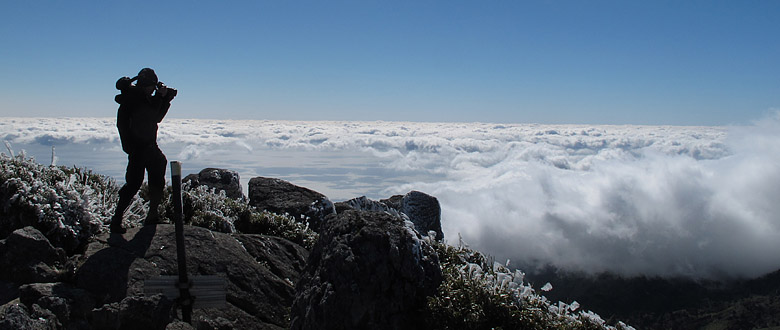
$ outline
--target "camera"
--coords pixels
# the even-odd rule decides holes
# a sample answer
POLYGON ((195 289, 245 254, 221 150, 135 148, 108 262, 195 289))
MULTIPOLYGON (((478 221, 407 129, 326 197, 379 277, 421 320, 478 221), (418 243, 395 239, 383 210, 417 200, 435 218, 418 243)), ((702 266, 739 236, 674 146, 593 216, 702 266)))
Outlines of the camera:
POLYGON ((171 88, 165 85, 161 82, 158 82, 156 88, 157 86, 157 92, 164 96, 172 99, 173 98, 177 95, 177 90, 173 88, 171 88))
POLYGON ((173 88, 166 87, 164 88, 167 88, 167 96, 171 98, 175 97, 177 94, 177 90, 173 88))

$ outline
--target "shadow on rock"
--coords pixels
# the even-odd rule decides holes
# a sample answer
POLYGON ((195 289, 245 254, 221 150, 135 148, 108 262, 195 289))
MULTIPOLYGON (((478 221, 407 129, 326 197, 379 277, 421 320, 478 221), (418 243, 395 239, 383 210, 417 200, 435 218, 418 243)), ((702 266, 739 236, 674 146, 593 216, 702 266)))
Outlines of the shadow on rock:
POLYGON ((144 257, 150 246, 156 232, 156 226, 145 226, 140 229, 131 229, 124 235, 112 234, 105 242, 99 240, 90 244, 85 254, 87 258, 85 262, 79 269, 76 275, 77 286, 90 292, 100 299, 99 303, 108 303, 120 301, 127 296, 128 283, 130 270, 135 262, 146 262, 144 257), (130 241, 126 241, 124 236, 133 236, 130 241))

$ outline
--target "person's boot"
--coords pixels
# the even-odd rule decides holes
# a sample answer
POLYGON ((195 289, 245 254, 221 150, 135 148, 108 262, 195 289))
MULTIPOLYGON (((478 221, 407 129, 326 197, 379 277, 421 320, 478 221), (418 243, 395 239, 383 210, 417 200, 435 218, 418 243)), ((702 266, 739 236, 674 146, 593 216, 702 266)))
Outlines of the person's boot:
POLYGON ((111 218, 111 222, 109 227, 112 234, 113 233, 123 234, 127 231, 122 226, 123 216, 125 211, 130 204, 131 198, 122 195, 122 190, 120 190, 120 198, 116 207, 114 216, 111 218))
POLYGON ((150 201, 149 208, 146 219, 143 224, 144 226, 157 224, 159 222, 159 218, 158 207, 160 203, 162 196, 162 190, 154 189, 150 188, 149 193, 150 201))
POLYGON ((110 225, 110 232, 113 234, 122 234, 126 233, 126 229, 122 227, 122 216, 121 214, 117 214, 112 217, 110 225))

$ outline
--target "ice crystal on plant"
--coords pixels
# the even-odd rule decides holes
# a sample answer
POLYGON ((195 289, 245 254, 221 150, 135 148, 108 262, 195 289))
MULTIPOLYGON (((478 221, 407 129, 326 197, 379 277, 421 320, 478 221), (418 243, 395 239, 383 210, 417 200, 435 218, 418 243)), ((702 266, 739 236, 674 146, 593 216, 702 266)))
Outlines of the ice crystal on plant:
POLYGON ((0 234, 7 235, 13 230, 27 226, 32 226, 43 232, 52 243, 67 250, 72 251, 85 243, 86 239, 104 229, 103 224, 109 219, 117 201, 118 187, 113 179, 93 173, 89 170, 80 168, 70 168, 62 166, 44 166, 27 157, 23 151, 14 156, 10 145, 5 143, 11 155, 0 154, 0 198, 3 202, 0 214, 4 220, 0 224, 0 234))
MULTIPOLYGON (((428 299, 429 326, 446 329, 474 328, 537 329, 581 329, 628 330, 633 328, 620 322, 613 326, 608 325, 600 316, 590 311, 577 311, 582 307, 576 301, 569 304, 563 302, 553 303, 538 293, 524 280, 525 274, 519 270, 510 270, 507 264, 503 265, 497 262, 489 262, 489 258, 476 251, 464 247, 465 243, 459 240, 460 246, 455 247, 439 242, 433 243, 439 255, 444 278, 437 295, 428 299)), ((548 283, 542 289, 552 289, 552 285, 548 283)))

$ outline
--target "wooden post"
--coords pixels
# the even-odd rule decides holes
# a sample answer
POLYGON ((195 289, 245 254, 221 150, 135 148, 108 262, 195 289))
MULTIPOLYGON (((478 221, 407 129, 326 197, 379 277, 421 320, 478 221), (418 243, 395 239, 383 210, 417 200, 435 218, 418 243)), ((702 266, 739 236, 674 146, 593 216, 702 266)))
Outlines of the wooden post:
POLYGON ((191 319, 193 304, 193 300, 190 294, 189 290, 191 286, 187 273, 183 223, 183 212, 181 188, 181 163, 178 161, 173 161, 170 163, 171 167, 174 213, 174 217, 177 251, 177 259, 179 280, 177 286, 180 291, 179 298, 179 302, 182 307, 182 317, 184 322, 191 323, 191 319))
POLYGON ((156 294, 161 294, 171 299, 175 299, 182 308, 182 320, 191 324, 192 308, 221 308, 226 306, 226 278, 216 275, 194 276, 190 278, 187 273, 183 221, 183 211, 181 187, 181 163, 177 161, 171 161, 172 191, 172 195, 174 210, 174 218, 177 254, 178 276, 158 276, 144 281, 144 294, 150 296, 156 294))

